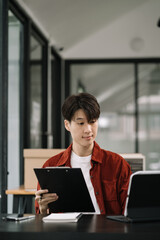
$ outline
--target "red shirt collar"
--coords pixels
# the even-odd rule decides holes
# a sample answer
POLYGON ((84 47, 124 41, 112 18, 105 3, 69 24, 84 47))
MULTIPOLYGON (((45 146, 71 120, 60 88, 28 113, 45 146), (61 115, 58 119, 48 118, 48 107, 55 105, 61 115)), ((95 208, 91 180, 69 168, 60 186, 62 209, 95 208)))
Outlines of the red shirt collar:
MULTIPOLYGON (((65 165, 66 166, 70 166, 70 160, 72 148, 72 143, 63 153, 58 163, 57 162, 57 166, 61 166, 65 165)), ((94 141, 94 146, 92 155, 91 160, 95 161, 96 162, 102 163, 102 156, 101 158, 102 151, 98 144, 95 142, 94 141)))

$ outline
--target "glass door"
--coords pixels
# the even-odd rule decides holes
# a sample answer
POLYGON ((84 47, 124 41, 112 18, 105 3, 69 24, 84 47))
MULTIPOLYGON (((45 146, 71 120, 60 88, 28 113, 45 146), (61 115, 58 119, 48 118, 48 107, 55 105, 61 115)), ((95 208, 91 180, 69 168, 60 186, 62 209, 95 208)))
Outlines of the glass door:
POLYGON ((42 47, 40 43, 38 42, 34 36, 31 36, 30 60, 30 115, 31 113, 30 120, 30 146, 33 148, 40 148, 42 145, 42 137, 41 139, 42 133, 42 117, 41 119, 42 113, 42 47))
MULTIPOLYGON (((13 13, 9 9, 8 16, 8 189, 13 189, 19 187, 20 181, 20 177, 19 173, 20 167, 20 157, 21 135, 20 133, 21 125, 20 117, 21 113, 21 106, 22 102, 20 88, 21 90, 21 86, 23 79, 23 56, 22 52, 23 46, 23 25, 13 13)), ((8 200, 9 202, 8 206, 9 206, 8 212, 12 211, 10 202, 12 201, 12 196, 9 196, 8 200)))
POLYGON ((138 101, 139 115, 139 131, 138 135, 139 139, 139 149, 146 157, 146 169, 153 170, 160 170, 160 63, 151 63, 149 64, 140 64, 138 69, 139 69, 138 73, 139 83, 138 101))
POLYGON ((26 147, 33 148, 38 148, 47 147, 47 80, 48 82, 47 75, 47 62, 46 64, 47 58, 47 47, 37 34, 33 31, 30 37, 30 75, 29 94, 28 99, 29 97, 29 106, 30 118, 28 119, 29 123, 29 138, 28 146, 26 147))

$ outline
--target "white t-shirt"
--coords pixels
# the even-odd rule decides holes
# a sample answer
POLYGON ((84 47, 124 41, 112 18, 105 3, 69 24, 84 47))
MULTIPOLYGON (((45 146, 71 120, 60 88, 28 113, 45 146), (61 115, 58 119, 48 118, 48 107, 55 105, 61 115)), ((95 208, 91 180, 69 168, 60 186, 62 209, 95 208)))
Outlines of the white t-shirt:
POLYGON ((81 157, 76 154, 72 151, 71 156, 71 164, 72 168, 81 168, 85 180, 91 197, 95 210, 96 215, 97 214, 100 214, 100 210, 95 196, 94 190, 90 177, 91 161, 91 155, 85 157, 81 157))

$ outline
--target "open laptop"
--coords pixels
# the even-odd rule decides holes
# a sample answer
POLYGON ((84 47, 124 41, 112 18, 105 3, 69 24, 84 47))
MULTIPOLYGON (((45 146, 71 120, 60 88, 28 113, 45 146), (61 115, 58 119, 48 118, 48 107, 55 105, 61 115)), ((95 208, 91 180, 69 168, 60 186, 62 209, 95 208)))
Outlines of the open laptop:
POLYGON ((125 207, 124 215, 112 216, 107 216, 108 219, 125 222, 134 222, 155 221, 160 220, 160 171, 138 171, 131 175, 128 190, 126 202, 125 207))

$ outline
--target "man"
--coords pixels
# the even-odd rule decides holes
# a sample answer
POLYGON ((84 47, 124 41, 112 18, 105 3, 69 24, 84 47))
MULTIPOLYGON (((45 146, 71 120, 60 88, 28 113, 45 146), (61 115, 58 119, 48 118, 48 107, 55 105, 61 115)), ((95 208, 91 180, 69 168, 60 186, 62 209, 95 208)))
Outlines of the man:
MULTIPOLYGON (((52 157, 46 161, 43 167, 60 166, 78 167, 81 168, 88 188, 97 214, 103 214, 114 215, 123 214, 126 199, 129 180, 131 174, 131 170, 129 165, 120 155, 100 148, 98 144, 95 141, 98 128, 98 120, 100 113, 100 107, 95 97, 87 93, 79 93, 81 94, 71 96, 66 99, 62 107, 62 112, 64 119, 64 123, 66 130, 70 132, 72 139, 72 143, 64 152, 52 157)), ((48 193, 48 189, 41 189, 38 184, 38 190, 35 197, 36 213, 48 213, 49 211, 48 204, 57 200, 58 198, 57 193, 48 193)))

